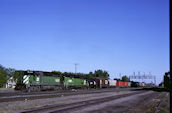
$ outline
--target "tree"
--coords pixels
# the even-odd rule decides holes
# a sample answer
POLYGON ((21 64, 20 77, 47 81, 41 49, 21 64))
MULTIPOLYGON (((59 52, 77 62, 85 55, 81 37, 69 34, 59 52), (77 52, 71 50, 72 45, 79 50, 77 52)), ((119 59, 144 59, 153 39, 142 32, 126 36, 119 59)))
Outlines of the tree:
POLYGON ((91 72, 87 73, 89 74, 85 74, 87 80, 94 77, 94 74, 91 72))
POLYGON ((100 69, 99 70, 95 70, 94 75, 96 77, 105 78, 109 78, 109 75, 107 71, 104 71, 100 69))
POLYGON ((4 87, 3 86, 7 81, 7 72, 6 74, 5 69, 1 64, 0 67, 0 87, 4 87))
POLYGON ((16 81, 17 83, 21 83, 22 79, 23 74, 24 76, 24 71, 15 71, 14 73, 14 77, 13 75, 14 79, 13 77, 14 81, 16 81))
POLYGON ((4 70, 0 70, 0 87, 4 87, 2 86, 7 82, 7 78, 6 74, 4 70))
POLYGON ((125 74, 123 77, 122 75, 122 81, 127 82, 131 81, 130 80, 125 74))
POLYGON ((52 71, 52 73, 57 73, 58 75, 62 75, 62 72, 58 71, 52 71))

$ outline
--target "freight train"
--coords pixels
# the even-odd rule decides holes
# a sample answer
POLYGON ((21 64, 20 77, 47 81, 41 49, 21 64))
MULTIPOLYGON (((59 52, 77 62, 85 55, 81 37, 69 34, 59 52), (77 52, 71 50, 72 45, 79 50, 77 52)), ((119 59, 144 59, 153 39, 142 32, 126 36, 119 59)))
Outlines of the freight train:
POLYGON ((16 84, 15 90, 23 90, 28 92, 46 90, 62 90, 74 88, 86 88, 84 89, 93 88, 100 88, 117 87, 129 87, 134 86, 134 87, 136 86, 131 83, 133 82, 124 82, 111 79, 95 77, 95 78, 88 79, 87 80, 85 76, 73 75, 61 75, 57 73, 50 72, 34 71, 24 71, 24 75, 21 76, 21 81, 16 84))

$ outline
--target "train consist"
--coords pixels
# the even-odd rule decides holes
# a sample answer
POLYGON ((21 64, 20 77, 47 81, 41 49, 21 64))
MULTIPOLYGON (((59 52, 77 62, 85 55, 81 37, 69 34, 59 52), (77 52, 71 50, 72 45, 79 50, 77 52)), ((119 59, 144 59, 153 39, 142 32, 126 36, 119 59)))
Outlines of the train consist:
POLYGON ((139 83, 135 82, 124 82, 110 79, 102 78, 95 77, 95 78, 88 79, 87 80, 85 76, 74 75, 76 76, 70 75, 60 75, 56 73, 51 72, 33 71, 24 71, 24 75, 21 76, 21 81, 16 84, 15 90, 24 90, 30 92, 34 91, 49 90, 49 89, 56 90, 62 90, 74 88, 86 88, 84 89, 91 88, 99 88, 116 87, 138 87, 139 85, 139 83))

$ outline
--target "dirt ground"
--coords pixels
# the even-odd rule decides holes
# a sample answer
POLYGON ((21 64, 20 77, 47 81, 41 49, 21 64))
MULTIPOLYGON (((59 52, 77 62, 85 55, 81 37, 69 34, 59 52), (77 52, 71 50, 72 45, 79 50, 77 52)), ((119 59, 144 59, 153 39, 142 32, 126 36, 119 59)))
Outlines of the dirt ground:
MULTIPOLYGON (((125 97, 121 99, 113 100, 109 102, 101 103, 97 105, 91 106, 85 108, 77 109, 79 110, 68 111, 71 113, 154 113, 155 110, 161 100, 167 93, 163 93, 151 91, 149 91, 142 94, 132 95, 134 96, 125 97)), ((166 111, 164 110, 159 111, 159 113, 169 113, 169 109, 166 109, 166 111)), ((169 106, 169 103, 165 105, 168 106, 169 106)))
POLYGON ((116 91, 114 92, 107 92, 101 93, 85 94, 79 95, 67 96, 61 95, 61 97, 51 98, 42 99, 30 100, 20 101, 10 102, 6 102, 0 103, 0 111, 1 111, 0 113, 14 113, 24 110, 24 109, 35 108, 48 105, 57 104, 66 104, 76 102, 87 100, 95 99, 100 98, 112 96, 131 93, 134 91, 116 91))
MULTIPOLYGON (((169 109, 169 94, 165 92, 146 91, 143 93, 120 98, 106 102, 95 104, 97 105, 90 105, 85 107, 77 108, 73 109, 69 111, 65 111, 65 113, 153 113, 163 98, 165 98, 163 103, 160 106, 158 110, 159 113, 169 113, 168 107, 169 109)), ((57 104, 66 104, 70 103, 83 101, 90 100, 107 97, 125 94, 134 93, 139 91, 127 91, 123 90, 121 91, 107 92, 99 93, 85 94, 81 95, 65 96, 61 95, 61 97, 43 99, 31 100, 20 101, 0 103, 0 113, 14 113, 22 111, 25 109, 41 107, 42 106, 57 104)))

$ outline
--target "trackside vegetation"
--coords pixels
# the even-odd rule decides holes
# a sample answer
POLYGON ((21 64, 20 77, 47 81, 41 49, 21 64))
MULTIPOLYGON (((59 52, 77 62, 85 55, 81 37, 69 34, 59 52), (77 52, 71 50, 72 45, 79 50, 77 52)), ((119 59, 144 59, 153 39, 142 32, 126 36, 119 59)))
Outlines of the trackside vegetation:
POLYGON ((4 87, 3 86, 7 81, 8 79, 14 75, 15 71, 15 69, 10 68, 6 68, 1 65, 0 66, 0 87, 4 87))

